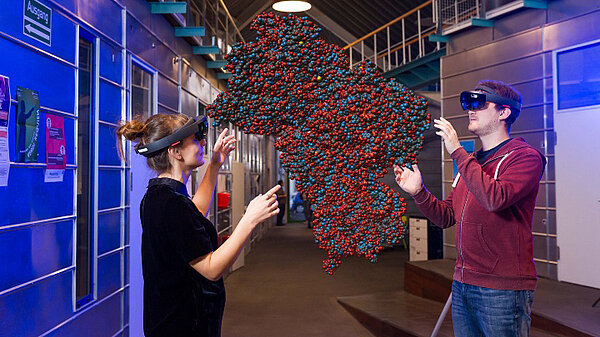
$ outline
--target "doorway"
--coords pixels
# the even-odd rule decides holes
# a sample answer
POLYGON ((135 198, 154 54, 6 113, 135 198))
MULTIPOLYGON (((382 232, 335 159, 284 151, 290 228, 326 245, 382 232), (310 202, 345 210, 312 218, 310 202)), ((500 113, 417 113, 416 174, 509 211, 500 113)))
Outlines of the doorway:
POLYGON ((598 242, 600 227, 600 147, 600 141, 597 136, 600 123, 600 85, 600 40, 590 43, 571 47, 554 52, 554 121, 557 138, 555 149, 556 173, 557 240, 559 248, 558 267, 558 280, 579 284, 600 289, 600 268, 593 267, 600 253, 600 246, 598 242))
MULTIPOLYGON (((129 153, 131 172, 131 186, 130 203, 131 207, 130 218, 130 261, 129 265, 130 271, 130 336, 143 336, 143 281, 141 257, 141 245, 142 229, 139 209, 141 201, 145 193, 148 181, 157 175, 146 165, 146 158, 135 153, 132 144, 129 153)), ((145 120, 157 112, 156 71, 132 56, 129 65, 129 96, 131 118, 138 116, 141 120, 145 120)))

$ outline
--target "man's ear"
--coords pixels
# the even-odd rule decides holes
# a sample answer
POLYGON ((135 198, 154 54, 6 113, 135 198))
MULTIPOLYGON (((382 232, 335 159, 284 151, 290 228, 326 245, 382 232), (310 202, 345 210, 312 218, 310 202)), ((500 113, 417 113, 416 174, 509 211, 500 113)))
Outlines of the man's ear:
POLYGON ((509 118, 511 114, 511 109, 509 108, 504 108, 504 109, 500 111, 499 119, 501 120, 505 120, 509 118))

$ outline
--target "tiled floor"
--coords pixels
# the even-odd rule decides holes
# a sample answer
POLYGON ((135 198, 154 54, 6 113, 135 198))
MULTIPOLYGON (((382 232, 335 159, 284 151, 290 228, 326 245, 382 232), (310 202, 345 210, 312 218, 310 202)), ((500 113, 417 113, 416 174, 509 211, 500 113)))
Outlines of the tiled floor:
POLYGON ((362 258, 352 258, 345 261, 333 277, 323 272, 321 262, 326 254, 315 245, 312 231, 303 224, 293 224, 280 227, 273 227, 246 257, 246 266, 234 272, 226 278, 227 300, 223 324, 223 337, 315 336, 346 337, 372 336, 372 334, 353 318, 337 301, 337 297, 397 291, 403 289, 403 265, 407 258, 407 253, 404 249, 387 250, 381 254, 378 263, 373 264, 362 258))

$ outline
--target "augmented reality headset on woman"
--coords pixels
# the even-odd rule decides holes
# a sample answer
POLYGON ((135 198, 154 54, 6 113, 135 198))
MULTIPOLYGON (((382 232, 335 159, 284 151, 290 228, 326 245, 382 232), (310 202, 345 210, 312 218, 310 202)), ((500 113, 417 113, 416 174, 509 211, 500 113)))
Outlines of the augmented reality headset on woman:
POLYGON ((136 149, 136 152, 146 157, 150 157, 160 151, 171 146, 176 145, 190 135, 195 134, 195 138, 198 142, 206 138, 208 128, 207 121, 205 116, 191 118, 180 128, 171 134, 156 141, 136 149))

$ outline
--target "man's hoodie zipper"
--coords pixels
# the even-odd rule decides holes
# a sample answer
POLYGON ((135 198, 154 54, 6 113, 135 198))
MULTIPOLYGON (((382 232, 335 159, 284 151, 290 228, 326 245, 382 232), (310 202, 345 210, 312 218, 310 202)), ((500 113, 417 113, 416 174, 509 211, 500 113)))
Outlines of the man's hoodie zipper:
MULTIPOLYGON (((471 192, 467 189, 467 193, 464 205, 463 206, 461 214, 460 228, 460 232, 459 236, 460 244, 459 250, 462 262, 461 267, 461 280, 464 280, 464 273, 465 261, 462 247, 463 245, 463 237, 462 239, 463 228, 464 212, 471 192)), ((497 159, 502 158, 497 167, 495 173, 494 179, 497 180, 497 176, 499 171, 499 168, 503 160, 507 158, 507 157, 517 149, 513 149, 513 150, 507 153, 490 159, 485 162, 481 165, 482 167, 493 161, 497 159)), ((458 173, 453 184, 453 188, 457 185, 460 177, 460 173, 458 173)))

